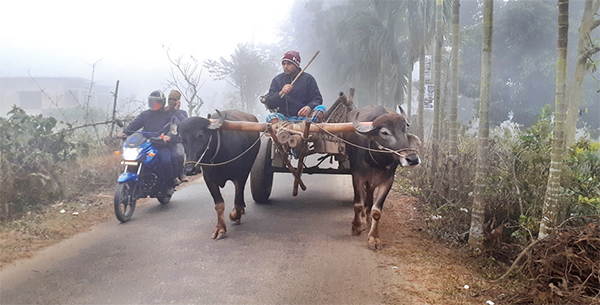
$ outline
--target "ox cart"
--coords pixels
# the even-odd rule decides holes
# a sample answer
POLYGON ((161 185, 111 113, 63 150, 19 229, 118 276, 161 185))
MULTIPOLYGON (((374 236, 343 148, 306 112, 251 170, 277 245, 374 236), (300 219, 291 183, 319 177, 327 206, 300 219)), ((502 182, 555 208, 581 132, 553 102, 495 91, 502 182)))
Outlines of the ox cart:
POLYGON ((262 141, 260 149, 251 172, 250 181, 251 193, 255 202, 262 203, 267 201, 271 192, 274 173, 283 173, 290 172, 294 177, 292 196, 297 196, 299 187, 305 192, 306 186, 302 180, 302 174, 350 174, 350 166, 346 151, 346 143, 339 134, 345 132, 355 132, 352 123, 346 123, 346 116, 353 108, 353 101, 354 89, 351 89, 348 99, 341 91, 337 100, 327 112, 323 119, 323 123, 313 123, 309 121, 295 122, 279 122, 267 125, 265 134, 266 140, 262 141), (308 157, 318 155, 316 164, 310 166, 305 162, 308 157), (334 166, 325 167, 326 163, 334 166))
POLYGON ((214 200, 218 223, 211 237, 218 240, 224 237, 227 231, 224 219, 224 199, 220 192, 226 181, 233 181, 236 188, 233 211, 229 215, 230 220, 239 223, 245 211, 244 188, 250 174, 251 194, 255 202, 263 203, 268 201, 272 189, 274 173, 290 172, 294 177, 292 196, 298 195, 299 189, 307 190, 302 178, 302 174, 351 174, 354 191, 354 218, 352 222, 352 234, 357 235, 365 229, 364 222, 369 228, 369 247, 380 248, 378 224, 385 199, 393 183, 396 166, 412 166, 421 163, 415 148, 421 144, 419 138, 407 132, 408 123, 403 110, 399 106, 400 114, 378 106, 353 109, 353 89, 348 98, 342 93, 325 115, 322 123, 280 121, 272 123, 259 123, 255 116, 238 111, 217 112, 213 118, 192 117, 182 122, 177 129, 182 138, 186 153, 186 173, 193 174, 195 169, 202 167, 206 184, 214 200), (307 166, 307 159, 316 160, 316 165, 307 166), (326 164, 336 165, 325 168, 326 164))
POLYGON ((342 91, 336 101, 324 116, 323 123, 312 123, 308 121, 291 122, 287 121, 282 121, 275 123, 264 123, 224 121, 221 129, 228 130, 255 132, 262 132, 259 151, 251 170, 250 181, 251 193, 255 202, 264 203, 268 201, 272 188, 274 173, 291 173, 294 177, 292 196, 297 196, 300 187, 304 192, 307 188, 302 179, 302 174, 351 174, 349 161, 346 152, 346 144, 340 133, 356 131, 353 123, 346 123, 346 116, 353 108, 353 88, 348 99, 342 91), (306 161, 309 156, 317 156, 315 165, 307 165, 306 161), (337 161, 337 168, 325 167, 326 163, 335 165, 337 161))

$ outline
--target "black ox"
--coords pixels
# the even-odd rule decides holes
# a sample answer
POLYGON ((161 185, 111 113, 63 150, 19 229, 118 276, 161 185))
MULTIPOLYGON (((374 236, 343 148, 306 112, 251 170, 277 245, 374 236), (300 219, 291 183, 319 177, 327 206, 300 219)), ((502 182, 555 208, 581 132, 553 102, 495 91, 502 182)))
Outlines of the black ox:
POLYGON ((233 211, 229 215, 230 220, 239 223, 245 211, 244 190, 248 177, 259 149, 259 145, 255 145, 259 138, 259 132, 222 130, 220 128, 225 118, 229 121, 243 121, 258 122, 257 118, 250 114, 235 110, 227 110, 208 117, 217 121, 212 121, 208 119, 199 117, 192 117, 183 121, 178 127, 178 133, 182 138, 187 160, 185 168, 186 174, 190 175, 198 171, 198 165, 202 167, 204 180, 214 201, 218 220, 216 228, 212 235, 213 240, 225 237, 227 231, 224 216, 225 204, 219 188, 224 188, 226 182, 230 180, 235 184, 235 195, 233 211))
POLYGON ((413 147, 421 145, 418 136, 407 133, 407 124, 404 111, 399 107, 401 114, 390 112, 380 106, 368 106, 362 109, 356 109, 348 113, 348 120, 353 121, 356 133, 347 135, 346 139, 360 147, 350 145, 346 146, 349 159, 354 191, 354 210, 355 214, 352 224, 352 235, 358 235, 365 230, 364 221, 369 227, 368 242, 370 249, 377 249, 381 247, 381 243, 379 235, 379 222, 383 208, 384 202, 394 182, 394 176, 397 166, 412 166, 420 163, 420 159, 413 147), (373 122, 369 125, 364 125, 358 122, 373 122))

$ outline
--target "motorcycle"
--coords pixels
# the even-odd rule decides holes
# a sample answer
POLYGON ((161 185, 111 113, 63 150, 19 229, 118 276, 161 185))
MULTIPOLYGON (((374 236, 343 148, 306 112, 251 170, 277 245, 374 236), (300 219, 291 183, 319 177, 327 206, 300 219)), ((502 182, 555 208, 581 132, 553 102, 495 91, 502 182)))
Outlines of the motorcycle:
POLYGON ((148 197, 157 198, 161 204, 168 204, 172 195, 167 193, 167 188, 164 184, 159 176, 160 162, 156 156, 158 149, 154 146, 159 145, 164 145, 162 138, 154 136, 158 133, 148 132, 135 132, 126 138, 123 144, 122 151, 122 159, 121 164, 125 166, 124 172, 119 176, 114 197, 114 202, 115 214, 118 220, 122 222, 126 222, 130 220, 135 210, 136 202, 139 199, 148 197))

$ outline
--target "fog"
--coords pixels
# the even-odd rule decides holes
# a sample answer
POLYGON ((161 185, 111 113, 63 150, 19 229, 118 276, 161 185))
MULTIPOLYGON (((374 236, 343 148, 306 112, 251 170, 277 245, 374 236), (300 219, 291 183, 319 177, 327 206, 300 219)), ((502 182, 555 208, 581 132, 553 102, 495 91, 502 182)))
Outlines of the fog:
MULTIPOLYGON (((119 102, 135 100, 144 108, 143 101, 151 91, 158 89, 168 91, 171 67, 167 53, 173 58, 196 59, 203 72, 199 95, 205 103, 200 109, 200 116, 218 109, 237 107, 233 92, 241 92, 225 81, 213 81, 207 70, 202 67, 206 60, 230 59, 242 43, 262 55, 270 55, 267 65, 272 62, 280 72, 278 60, 285 51, 292 49, 301 52, 303 67, 318 50, 319 56, 307 71, 317 80, 326 107, 332 105, 340 92, 356 88, 355 107, 377 104, 386 106, 407 105, 409 65, 412 45, 409 28, 419 22, 412 19, 421 13, 402 5, 404 1, 325 0, 189 1, 155 2, 129 1, 28 1, 2 2, 0 8, 4 14, 0 22, 0 115, 5 115, 14 101, 22 101, 18 94, 36 93, 38 101, 41 87, 15 88, 7 79, 19 77, 30 83, 35 79, 67 77, 79 80, 75 94, 70 93, 75 86, 59 88, 54 94, 67 98, 71 95, 86 98, 84 82, 90 83, 93 71, 94 87, 105 93, 101 98, 104 112, 112 110, 111 93, 119 79, 119 102)), ((557 6, 547 1, 497 1, 494 6, 493 77, 490 121, 495 126, 510 118, 526 127, 536 122, 544 105, 554 105, 556 89, 556 70, 557 6)), ((467 104, 458 104, 463 123, 469 123, 477 110, 473 101, 479 98, 481 63, 481 8, 478 1, 461 1, 461 45, 459 51, 459 95, 470 99, 467 104)), ((599 130, 600 96, 598 89, 599 72, 592 70, 586 77, 580 109, 582 123, 599 130)), ((577 29, 582 17, 583 1, 574 1, 570 7, 570 28, 568 68, 572 79, 577 54, 577 29)), ((255 69, 262 63, 240 73, 252 80, 262 79, 248 96, 266 93, 269 85, 262 78, 270 79, 278 72, 255 69)), ((265 108, 254 100, 253 108, 247 110, 257 115, 265 108)), ((416 97, 407 111, 416 115, 416 97)), ((591 42, 599 37, 596 31, 591 33, 591 42)), ((415 66, 412 79, 417 78, 419 68, 415 66)), ((417 92, 417 82, 413 82, 413 97, 417 92)), ((433 47, 426 50, 428 56, 433 56, 433 47)), ((447 87, 441 99, 450 95, 447 87)), ((448 51, 450 47, 447 39, 443 45, 448 51)), ((429 89, 434 83, 425 79, 429 89)), ((447 53, 442 63, 449 62, 447 53)), ((441 84, 449 83, 445 77, 441 84)), ((184 100, 183 109, 188 108, 184 100)))
MULTIPOLYGON (((276 42, 278 29, 289 15, 293 0, 260 0, 256 1, 234 0, 206 1, 70 1, 66 0, 50 1, 2 1, 0 9, 3 13, 0 25, 0 78, 22 77, 31 78, 58 77, 77 77, 90 80, 94 72, 94 86, 113 86, 120 80, 119 96, 143 99, 154 89, 165 89, 169 75, 170 64, 166 54, 168 48, 171 57, 185 57, 194 56, 201 63, 208 59, 228 58, 239 43, 267 44, 276 42)), ((227 90, 227 84, 212 81, 205 71, 202 75, 206 82, 202 89, 208 97, 218 91, 227 90)))

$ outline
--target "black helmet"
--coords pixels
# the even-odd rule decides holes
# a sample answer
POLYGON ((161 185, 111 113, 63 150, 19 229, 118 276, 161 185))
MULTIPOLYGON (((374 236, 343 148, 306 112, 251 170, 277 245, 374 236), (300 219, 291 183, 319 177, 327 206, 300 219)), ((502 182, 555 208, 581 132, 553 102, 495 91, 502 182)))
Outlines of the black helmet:
POLYGON ((151 110, 158 110, 164 107, 166 102, 166 99, 164 95, 161 91, 156 90, 152 92, 151 92, 148 98, 148 105, 151 110))

